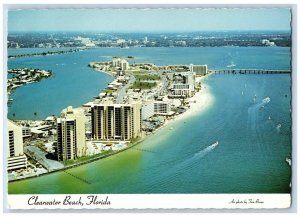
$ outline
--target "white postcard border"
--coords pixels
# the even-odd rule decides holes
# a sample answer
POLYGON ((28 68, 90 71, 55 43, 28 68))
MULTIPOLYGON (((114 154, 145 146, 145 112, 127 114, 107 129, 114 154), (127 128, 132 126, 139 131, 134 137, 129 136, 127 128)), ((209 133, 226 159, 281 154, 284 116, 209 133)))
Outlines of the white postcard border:
MULTIPOLYGON (((297 121, 299 124, 299 119, 296 114, 297 108, 297 93, 296 84, 299 78, 294 72, 292 78, 293 82, 292 86, 293 100, 293 118, 295 118, 293 122, 293 143, 293 159, 295 162, 292 169, 293 174, 292 179, 293 187, 292 189, 293 201, 290 194, 200 194, 141 194, 133 194, 129 195, 125 194, 73 194, 70 195, 66 194, 56 194, 17 195, 7 194, 7 181, 6 176, 2 179, 3 191, 0 199, 3 199, 3 208, 12 211, 20 210, 47 209, 51 210, 56 209, 77 209, 104 209, 159 209, 163 208, 168 209, 197 209, 201 208, 230 209, 256 209, 291 208, 295 208, 295 202, 297 203, 296 195, 298 190, 296 181, 297 171, 297 154, 299 151, 296 146, 297 142, 297 121), (64 200, 66 196, 79 197, 92 196, 97 196, 101 199, 108 197, 111 202, 110 206, 101 205, 71 206, 61 205, 62 207, 43 205, 45 206, 33 205, 28 205, 29 198, 33 196, 41 196, 41 199, 45 201, 54 197, 58 200, 64 200), (233 203, 229 204, 230 200, 249 199, 254 199, 252 198, 265 202, 262 204, 253 204, 233 203), (139 206, 144 205, 143 208, 139 206)), ((297 66, 296 58, 297 46, 296 39, 297 35, 294 31, 292 35, 294 44, 292 48, 293 57, 292 62, 293 71, 296 72, 297 66)), ((297 29, 295 24, 297 19, 293 19, 292 28, 293 30, 297 29)), ((5 168, 3 158, 2 160, 2 168, 5 175, 5 168)), ((295 16, 296 10, 295 5, 291 6, 295 16)), ((1 119, 3 119, 6 110, 3 110, 1 119)), ((5 90, 3 83, 1 89, 5 90)), ((3 126, 2 125, 1 135, 3 130, 3 126)), ((82 5, 77 5, 76 7, 80 7, 82 5)), ((3 102, 2 109, 5 104, 3 102)), ((2 101, 5 102, 4 98, 2 101)))
POLYGON ((291 204, 291 194, 51 194, 47 195, 43 194, 24 194, 22 195, 8 195, 7 201, 8 209, 61 209, 144 209, 207 209, 211 208, 216 209, 255 209, 290 208, 291 204))

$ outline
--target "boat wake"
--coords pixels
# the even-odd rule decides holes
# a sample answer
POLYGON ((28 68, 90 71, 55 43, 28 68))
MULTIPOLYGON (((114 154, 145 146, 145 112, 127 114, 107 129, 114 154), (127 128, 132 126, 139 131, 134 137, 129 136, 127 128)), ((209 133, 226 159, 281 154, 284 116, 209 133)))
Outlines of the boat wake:
POLYGON ((194 157, 201 158, 208 154, 210 152, 216 147, 217 147, 219 143, 218 142, 217 140, 216 142, 200 151, 194 154, 194 157))
POLYGON ((231 64, 226 66, 227 68, 231 68, 237 66, 233 63, 235 62, 231 62, 231 64))
POLYGON ((278 124, 276 127, 277 132, 280 132, 281 128, 281 124, 278 124))
POLYGON ((215 149, 219 144, 219 143, 217 140, 216 142, 203 149, 196 153, 190 158, 181 163, 179 166, 184 166, 188 165, 192 162, 198 159, 200 159, 204 157, 209 153, 215 149))
POLYGON ((251 129, 255 129, 256 128, 256 124, 258 116, 258 110, 263 107, 267 104, 270 103, 270 97, 267 97, 262 100, 262 101, 255 104, 248 108, 248 125, 252 126, 251 127, 251 129))

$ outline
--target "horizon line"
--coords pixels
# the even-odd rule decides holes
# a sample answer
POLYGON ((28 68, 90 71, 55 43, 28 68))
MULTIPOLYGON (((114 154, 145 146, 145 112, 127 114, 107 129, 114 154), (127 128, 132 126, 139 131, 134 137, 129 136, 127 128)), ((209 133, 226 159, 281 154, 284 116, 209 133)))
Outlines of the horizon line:
POLYGON ((140 31, 142 30, 136 31, 125 31, 113 30, 109 31, 107 30, 103 31, 99 30, 15 30, 7 31, 7 33, 39 33, 37 32, 44 33, 54 32, 63 33, 73 33, 77 32, 84 33, 188 33, 207 32, 225 32, 223 33, 230 32, 264 32, 262 31, 269 32, 291 32, 291 29, 264 29, 266 30, 260 29, 252 30, 248 29, 250 30, 191 30, 185 31, 173 30, 167 31, 161 30, 163 31, 158 30, 140 31))

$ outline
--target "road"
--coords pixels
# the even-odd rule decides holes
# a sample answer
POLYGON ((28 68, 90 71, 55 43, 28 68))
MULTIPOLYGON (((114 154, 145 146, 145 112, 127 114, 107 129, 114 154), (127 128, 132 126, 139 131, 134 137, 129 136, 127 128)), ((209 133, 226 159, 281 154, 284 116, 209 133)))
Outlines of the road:
POLYGON ((130 78, 127 84, 122 87, 118 92, 116 100, 116 103, 119 104, 123 103, 124 98, 126 91, 130 85, 134 83, 136 79, 135 78, 133 75, 130 75, 129 74, 130 78))

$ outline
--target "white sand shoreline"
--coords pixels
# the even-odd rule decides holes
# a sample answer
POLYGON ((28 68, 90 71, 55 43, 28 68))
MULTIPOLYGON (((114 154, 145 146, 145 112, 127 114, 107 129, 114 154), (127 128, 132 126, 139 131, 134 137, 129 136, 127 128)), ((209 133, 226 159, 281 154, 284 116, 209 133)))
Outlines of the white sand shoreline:
POLYGON ((156 133, 161 130, 168 126, 173 125, 179 121, 183 120, 196 115, 200 115, 212 106, 214 101, 214 97, 211 93, 210 90, 210 86, 202 82, 204 80, 211 74, 208 74, 208 75, 198 78, 198 81, 201 81, 201 90, 195 93, 194 97, 189 98, 190 104, 190 108, 186 111, 184 113, 177 115, 172 119, 168 120, 166 120, 164 124, 158 128, 153 132, 149 135, 145 136, 145 140, 152 136, 155 136, 156 133))

